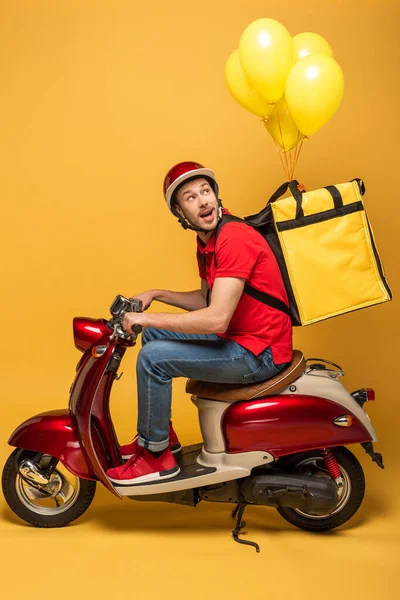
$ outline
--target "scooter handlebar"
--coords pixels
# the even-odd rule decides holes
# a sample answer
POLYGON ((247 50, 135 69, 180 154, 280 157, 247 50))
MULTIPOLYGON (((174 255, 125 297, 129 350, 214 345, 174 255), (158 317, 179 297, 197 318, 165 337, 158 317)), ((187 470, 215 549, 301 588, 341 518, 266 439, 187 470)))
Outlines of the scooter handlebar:
POLYGON ((143 329, 141 325, 137 324, 132 327, 132 329, 133 333, 137 335, 141 333, 143 329))

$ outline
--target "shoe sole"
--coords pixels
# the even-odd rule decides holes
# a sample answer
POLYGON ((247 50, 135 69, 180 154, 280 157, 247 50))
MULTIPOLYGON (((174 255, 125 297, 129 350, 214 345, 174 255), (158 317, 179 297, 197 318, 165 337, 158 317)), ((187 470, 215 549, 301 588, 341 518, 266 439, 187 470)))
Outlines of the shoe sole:
MULTIPOLYGON (((182 449, 182 447, 180 443, 178 443, 171 446, 170 445, 170 450, 172 454, 174 454, 179 453, 182 449)), ((132 454, 128 455, 121 455, 121 458, 124 460, 129 460, 135 454, 132 454)))
POLYGON ((138 477, 128 480, 117 480, 109 477, 109 479, 114 485, 121 486, 133 486, 131 485, 146 483, 154 481, 158 481, 175 477, 180 473, 180 467, 177 465, 171 469, 165 470, 158 472, 138 477))

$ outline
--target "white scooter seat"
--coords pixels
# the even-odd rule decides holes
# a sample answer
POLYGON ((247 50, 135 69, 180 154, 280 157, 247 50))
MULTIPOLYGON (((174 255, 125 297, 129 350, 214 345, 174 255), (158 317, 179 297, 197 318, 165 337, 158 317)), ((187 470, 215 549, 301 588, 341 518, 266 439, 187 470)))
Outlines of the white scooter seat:
POLYGON ((186 386, 186 392, 199 397, 226 402, 234 402, 254 399, 266 395, 271 395, 286 387, 298 378, 304 373, 306 367, 306 363, 302 352, 294 349, 292 363, 275 376, 265 381, 248 385, 240 384, 226 384, 200 381, 188 379, 186 386))

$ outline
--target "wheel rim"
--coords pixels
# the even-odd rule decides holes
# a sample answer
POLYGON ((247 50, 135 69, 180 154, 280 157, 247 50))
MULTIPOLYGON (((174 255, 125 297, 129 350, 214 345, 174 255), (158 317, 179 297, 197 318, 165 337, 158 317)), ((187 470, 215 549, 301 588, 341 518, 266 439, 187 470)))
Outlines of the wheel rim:
MULTIPOLYGON (((15 480, 15 491, 21 503, 31 511, 39 515, 50 516, 55 516, 65 512, 75 503, 80 491, 80 481, 78 477, 74 476, 65 469, 60 462, 53 472, 50 480, 54 486, 54 490, 50 495, 24 480, 18 473, 15 480)), ((50 460, 51 456, 43 455, 39 463, 41 466, 50 460)))
MULTIPOLYGON (((329 518, 337 514, 345 507, 349 500, 351 495, 351 489, 352 491, 350 476, 342 465, 338 463, 343 481, 343 486, 341 489, 339 501, 333 510, 328 513, 322 514, 315 514, 306 512, 299 509, 293 509, 299 514, 310 519, 321 520, 329 518)), ((321 457, 313 457, 300 462, 295 466, 302 472, 326 477, 330 477, 323 460, 321 457)))

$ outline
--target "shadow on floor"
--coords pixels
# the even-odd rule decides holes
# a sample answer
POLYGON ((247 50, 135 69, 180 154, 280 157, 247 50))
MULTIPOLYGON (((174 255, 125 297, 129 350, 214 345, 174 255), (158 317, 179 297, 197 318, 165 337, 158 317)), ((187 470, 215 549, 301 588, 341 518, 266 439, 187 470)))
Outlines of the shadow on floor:
MULTIPOLYGON (((153 531, 184 530, 192 531, 201 530, 218 530, 225 531, 234 527, 235 521, 232 517, 233 504, 201 502, 196 508, 174 504, 151 502, 142 502, 126 499, 119 501, 109 496, 106 490, 99 488, 97 501, 86 515, 81 518, 81 522, 85 519, 95 520, 103 527, 116 531, 153 531)), ((334 535, 344 531, 355 529, 371 521, 376 517, 390 513, 390 508, 383 497, 369 493, 365 498, 358 512, 345 524, 338 529, 324 534, 334 535)), ((274 508, 259 506, 250 506, 246 508, 244 519, 252 528, 280 532, 297 529, 283 519, 274 508)))

